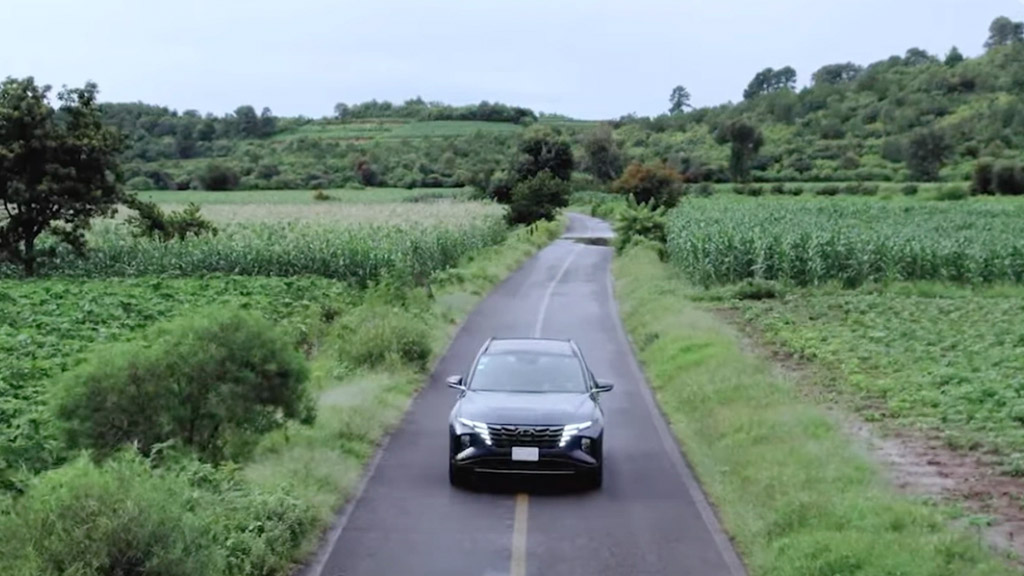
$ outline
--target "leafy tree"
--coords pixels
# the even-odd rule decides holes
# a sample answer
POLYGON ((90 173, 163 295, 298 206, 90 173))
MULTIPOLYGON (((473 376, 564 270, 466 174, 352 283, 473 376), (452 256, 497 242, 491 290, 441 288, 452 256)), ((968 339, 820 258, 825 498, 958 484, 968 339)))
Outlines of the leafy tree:
POLYGON ((743 96, 746 101, 762 95, 783 90, 794 90, 796 85, 797 71, 789 65, 781 69, 777 70, 771 68, 767 68, 756 74, 745 90, 743 96))
POLYGON ((224 191, 233 190, 238 186, 239 176, 236 170, 232 166, 216 161, 207 164, 198 176, 198 181, 200 185, 204 190, 213 191, 224 191))
POLYGON ((350 108, 348 104, 344 103, 337 103, 334 108, 334 114, 337 119, 346 120, 350 115, 350 108))
POLYGON ((691 99, 691 95, 687 89, 681 85, 677 85, 672 91, 669 99, 671 106, 669 110, 670 114, 676 114, 692 107, 690 103, 691 99))
POLYGON ((926 51, 919 48, 912 48, 907 51, 903 60, 905 65, 910 66, 919 66, 937 62, 937 59, 926 51))
POLYGON ((234 113, 236 134, 244 138, 258 138, 261 134, 260 121, 254 108, 248 104, 237 108, 234 113))
POLYGON ((652 210, 663 207, 672 208, 677 205, 682 195, 682 182, 679 174, 662 162, 645 164, 635 163, 630 164, 620 178, 613 183, 611 192, 634 198, 637 204, 646 205, 652 210))
POLYGON ((48 233, 80 252, 84 251, 86 244, 84 233, 92 218, 111 214, 124 195, 120 186, 123 180, 118 157, 124 148, 123 140, 117 130, 103 125, 97 99, 98 87, 92 82, 81 88, 66 88, 57 95, 61 106, 55 110, 48 101, 50 86, 38 86, 32 77, 17 79, 8 77, 0 86, 0 259, 20 265, 26 275, 34 275, 41 253, 36 242, 43 233, 48 233))
POLYGON ((944 61, 945 66, 952 68, 957 66, 963 62, 964 62, 965 58, 964 56, 956 46, 953 46, 947 55, 944 61))
POLYGON ((951 149, 950 143, 942 132, 933 128, 924 128, 912 134, 908 141, 906 149, 906 163, 912 178, 921 181, 938 181, 939 173, 951 149))
POLYGON ((987 50, 995 47, 1024 42, 1024 22, 1015 22, 1004 16, 1000 16, 991 23, 989 30, 989 37, 984 46, 987 50))
POLYGON ((264 107, 260 114, 258 135, 261 137, 268 137, 273 135, 277 129, 277 119, 269 108, 264 107))
POLYGON ((812 82, 815 86, 822 85, 838 85, 854 81, 864 72, 863 67, 852 63, 841 63, 828 65, 822 67, 812 75, 812 82))
POLYGON ((198 237, 206 235, 216 236, 219 232, 218 228, 210 221, 202 216, 198 205, 191 202, 182 211, 174 211, 168 214, 156 203, 145 201, 134 197, 125 202, 127 206, 136 212, 128 217, 127 221, 134 229, 134 236, 156 239, 164 242, 168 242, 175 239, 184 240, 191 236, 198 237))
POLYGON ((527 225, 544 220, 549 221, 554 219, 559 209, 568 206, 571 193, 571 189, 568 181, 561 179, 548 170, 544 170, 535 176, 520 182, 511 190, 509 204, 506 219, 511 225, 523 224, 527 225))
POLYGON ((517 148, 518 153, 513 171, 517 183, 531 179, 543 172, 547 171, 560 180, 569 181, 575 166, 575 162, 571 146, 568 140, 547 128, 529 131, 520 141, 517 148))
POLYGON ((729 168, 731 176, 735 181, 744 182, 749 179, 751 165, 764 143, 764 139, 760 129, 743 119, 738 119, 730 122, 720 129, 716 137, 720 143, 730 143, 731 147, 729 168))
POLYGON ((583 170, 603 182, 609 182, 615 179, 623 172, 623 157, 613 138, 612 129, 606 125, 602 125, 585 135, 583 139, 583 170))

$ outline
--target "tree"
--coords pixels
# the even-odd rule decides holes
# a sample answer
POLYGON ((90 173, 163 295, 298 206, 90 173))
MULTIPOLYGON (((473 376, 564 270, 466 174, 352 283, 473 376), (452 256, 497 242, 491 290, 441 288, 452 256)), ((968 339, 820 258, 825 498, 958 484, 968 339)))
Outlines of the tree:
POLYGON ((623 167, 622 155, 613 138, 612 129, 605 124, 584 135, 582 146, 583 150, 583 170, 603 182, 609 182, 615 179, 622 173, 623 167))
POLYGON ((1004 16, 995 19, 991 24, 989 30, 989 37, 984 45, 987 50, 995 47, 1024 42, 1024 22, 1015 22, 1004 16))
POLYGON ((532 129, 523 137, 518 146, 518 153, 513 171, 517 183, 529 180, 544 171, 549 171, 554 177, 568 182, 575 167, 575 163, 570 143, 565 138, 548 128, 532 129))
POLYGON ((716 136, 718 143, 731 143, 730 163, 729 167, 732 178, 736 181, 745 181, 749 178, 751 165, 764 143, 763 135, 757 127, 742 119, 737 119, 727 124, 719 130, 716 136))
POLYGON ((932 127, 919 130, 910 137, 906 149, 906 163, 913 179, 921 181, 936 181, 947 156, 951 149, 949 142, 943 133, 932 127))
POLYGON ((568 206, 571 190, 568 182, 556 176, 548 170, 544 170, 534 177, 521 181, 512 190, 506 218, 511 225, 522 224, 529 225, 543 220, 550 221, 554 219, 558 209, 568 206))
POLYGON ((351 111, 349 105, 345 103, 337 103, 334 108, 334 114, 337 119, 343 120, 348 118, 351 111))
POLYGON ((250 105, 245 105, 237 108, 234 113, 235 125, 236 134, 244 138, 257 138, 260 134, 260 125, 259 118, 254 108, 250 105))
POLYGON ((116 129, 104 126, 97 101, 98 87, 91 82, 80 88, 65 88, 58 95, 60 106, 55 110, 49 102, 50 85, 38 86, 32 77, 17 79, 8 77, 0 86, 0 205, 0 259, 20 265, 26 275, 34 275, 41 254, 36 241, 46 231, 81 254, 86 245, 85 235, 92 218, 111 214, 124 196, 120 185, 123 181, 118 158, 125 148, 122 136, 116 129))
POLYGON ((777 70, 771 68, 767 68, 756 74, 745 90, 743 97, 747 100, 766 94, 782 90, 794 90, 796 85, 797 71, 789 65, 781 69, 777 70))
POLYGON ((812 75, 812 83, 815 85, 837 85, 853 81, 860 77, 863 72, 863 67, 853 63, 830 64, 822 67, 812 75))
POLYGON ((945 66, 950 67, 955 67, 964 62, 965 58, 963 54, 959 50, 956 46, 953 46, 947 55, 944 61, 945 66))
POLYGON ((268 107, 264 107, 261 112, 259 120, 259 128, 258 133, 260 137, 268 137, 273 135, 277 129, 277 119, 268 107))
POLYGON ((623 174, 612 186, 612 192, 632 197, 638 205, 645 205, 652 210, 663 208, 671 209, 677 205, 682 195, 682 181, 678 173, 671 169, 664 162, 647 164, 631 163, 623 174))
POLYGON ((937 59, 926 51, 919 48, 908 49, 903 60, 904 64, 908 66, 919 66, 931 63, 937 62, 937 59))
POLYGON ((672 91, 669 99, 671 106, 669 110, 670 114, 674 114, 693 108, 690 103, 691 99, 691 95, 687 89, 681 85, 677 85, 672 91))

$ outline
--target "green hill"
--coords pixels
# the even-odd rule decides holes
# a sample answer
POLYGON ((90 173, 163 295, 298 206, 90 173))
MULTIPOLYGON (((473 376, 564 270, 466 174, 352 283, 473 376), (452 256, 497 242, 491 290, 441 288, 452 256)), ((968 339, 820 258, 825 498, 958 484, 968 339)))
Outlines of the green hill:
MULTIPOLYGON (((1001 17, 992 23, 985 55, 965 59, 956 48, 941 57, 916 48, 872 64, 837 63, 814 71, 806 88, 796 89, 797 72, 790 67, 757 72, 740 102, 698 109, 679 108, 675 113, 651 117, 627 116, 607 121, 617 153, 613 173, 630 161, 664 161, 691 181, 729 182, 734 180, 812 182, 857 180, 883 182, 968 180, 979 158, 1020 162, 1024 157, 1024 46, 1020 24, 1001 17), (741 132, 762 143, 747 157, 736 158, 730 136, 741 132)), ((267 108, 259 115, 251 105, 221 117, 140 104, 105 104, 107 119, 128 133, 132 148, 126 153, 127 175, 134 189, 242 188, 247 189, 335 188, 354 185, 402 187, 461 187, 504 165, 520 133, 536 125, 558 132, 572 141, 582 169, 607 178, 608 170, 598 170, 588 159, 584 144, 601 124, 494 103, 457 107, 415 99, 400 104, 372 101, 354 105, 338 104, 333 118, 277 118, 267 108)))

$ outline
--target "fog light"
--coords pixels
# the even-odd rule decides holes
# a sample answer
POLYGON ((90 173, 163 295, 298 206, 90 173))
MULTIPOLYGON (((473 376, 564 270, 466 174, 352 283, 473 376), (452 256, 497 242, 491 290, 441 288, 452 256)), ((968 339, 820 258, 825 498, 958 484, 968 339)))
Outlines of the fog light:
POLYGON ((468 434, 464 434, 460 436, 461 448, 466 449, 470 447, 472 442, 472 437, 468 434))
POLYGON ((589 438, 582 438, 581 441, 581 449, 585 452, 589 453, 591 448, 591 439, 589 438))

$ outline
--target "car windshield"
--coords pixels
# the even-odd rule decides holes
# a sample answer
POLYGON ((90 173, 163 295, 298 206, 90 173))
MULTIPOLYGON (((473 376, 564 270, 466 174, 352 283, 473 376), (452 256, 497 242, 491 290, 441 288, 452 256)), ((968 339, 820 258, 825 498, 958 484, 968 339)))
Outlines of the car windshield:
POLYGON ((486 354, 479 359, 470 387, 473 391, 490 391, 536 393, 584 393, 588 391, 583 369, 578 359, 571 355, 530 352, 504 352, 497 354, 486 354))

